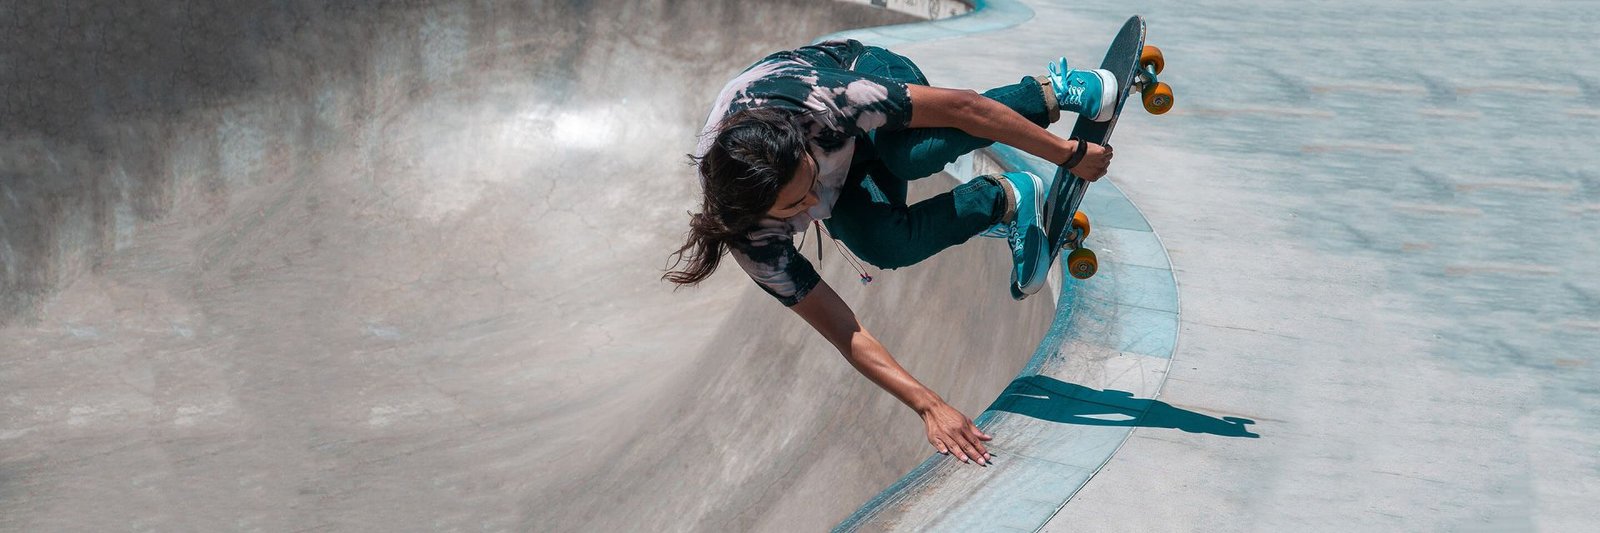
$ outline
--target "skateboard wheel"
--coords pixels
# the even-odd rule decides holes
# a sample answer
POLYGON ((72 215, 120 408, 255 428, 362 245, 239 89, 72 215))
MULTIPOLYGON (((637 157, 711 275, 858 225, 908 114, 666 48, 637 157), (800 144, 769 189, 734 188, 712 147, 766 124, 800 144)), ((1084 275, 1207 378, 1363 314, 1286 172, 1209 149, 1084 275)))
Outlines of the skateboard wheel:
POLYGON ((1142 94, 1142 98, 1144 106, 1149 113, 1158 115, 1163 114, 1170 110, 1174 106, 1175 100, 1171 88, 1168 84, 1161 82, 1152 87, 1145 90, 1142 94))
POLYGON ((1139 61, 1141 66, 1151 66, 1156 74, 1160 74, 1164 67, 1164 58, 1162 52, 1158 47, 1151 45, 1145 45, 1142 50, 1139 61))
POLYGON ((1073 217, 1072 226, 1079 232, 1078 236, 1080 240, 1087 237, 1090 233, 1091 225, 1087 215, 1081 211, 1076 211, 1073 217))
POLYGON ((1067 268, 1069 273, 1076 279, 1087 279, 1091 277, 1096 273, 1098 266, 1096 257, 1092 250, 1085 248, 1078 248, 1070 253, 1067 258, 1067 268))

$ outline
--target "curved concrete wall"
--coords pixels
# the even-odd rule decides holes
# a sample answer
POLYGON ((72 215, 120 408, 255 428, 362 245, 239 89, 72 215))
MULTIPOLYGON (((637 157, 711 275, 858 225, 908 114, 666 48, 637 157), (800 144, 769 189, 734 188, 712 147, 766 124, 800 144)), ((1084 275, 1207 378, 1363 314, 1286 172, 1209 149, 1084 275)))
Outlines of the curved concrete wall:
MULTIPOLYGON (((9 6, 0 36, 3 119, 0 125, 0 257, 4 264, 0 454, 0 530, 428 529, 548 530, 825 529, 917 463, 926 446, 917 417, 850 369, 829 346, 730 266, 698 289, 675 292, 656 279, 694 204, 694 176, 683 162, 710 98, 728 77, 764 54, 852 24, 881 25, 909 19, 860 6, 811 2, 711 2, 627 1, 576 3, 481 1, 64 6, 39 1, 9 6)), ((820 261, 827 276, 907 367, 960 409, 975 415, 1018 372, 1053 316, 1047 298, 1018 305, 1006 296, 1007 256, 999 241, 978 240, 861 288, 830 243, 820 261)), ((950 187, 948 176, 918 181, 916 195, 950 187)))

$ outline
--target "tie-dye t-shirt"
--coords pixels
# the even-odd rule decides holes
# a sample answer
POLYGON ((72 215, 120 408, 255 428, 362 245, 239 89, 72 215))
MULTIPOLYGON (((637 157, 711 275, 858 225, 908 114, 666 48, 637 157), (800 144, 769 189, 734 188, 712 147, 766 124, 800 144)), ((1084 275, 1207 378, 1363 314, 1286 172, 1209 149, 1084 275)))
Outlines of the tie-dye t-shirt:
POLYGON ((716 124, 731 114, 750 108, 779 108, 793 111, 810 141, 809 148, 818 165, 819 175, 813 190, 820 201, 806 212, 787 219, 768 218, 742 240, 731 246, 731 256, 760 286, 786 306, 797 305, 820 281, 819 275, 794 246, 794 234, 804 232, 811 221, 828 219, 848 176, 858 137, 879 128, 902 129, 910 123, 911 102, 905 82, 853 72, 854 62, 869 48, 854 40, 826 42, 769 55, 730 81, 720 92, 702 134, 695 155, 703 155, 712 143, 716 124))

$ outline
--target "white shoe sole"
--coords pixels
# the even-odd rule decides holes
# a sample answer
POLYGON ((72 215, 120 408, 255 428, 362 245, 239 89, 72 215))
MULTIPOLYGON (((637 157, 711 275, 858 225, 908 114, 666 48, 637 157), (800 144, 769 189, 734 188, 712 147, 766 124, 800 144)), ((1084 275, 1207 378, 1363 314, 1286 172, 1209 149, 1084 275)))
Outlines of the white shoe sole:
MULTIPOLYGON (((1028 176, 1033 179, 1035 201, 1034 206, 1036 225, 1042 233, 1047 231, 1045 216, 1047 212, 1045 183, 1039 176, 1029 172, 1028 176)), ((1018 287, 1023 294, 1030 295, 1037 293, 1043 287, 1048 276, 1048 270, 1051 264, 1051 258, 1048 250, 1036 260, 1034 271, 1036 272, 1035 279, 1026 284, 1018 287)), ((1048 239, 1047 233, 1042 238, 1048 239)))
POLYGON ((1096 69, 1092 71, 1100 78, 1102 86, 1101 105, 1098 114, 1090 119, 1096 122, 1105 122, 1111 120, 1115 115, 1117 100, 1120 93, 1118 83, 1115 77, 1110 71, 1103 69, 1096 69))

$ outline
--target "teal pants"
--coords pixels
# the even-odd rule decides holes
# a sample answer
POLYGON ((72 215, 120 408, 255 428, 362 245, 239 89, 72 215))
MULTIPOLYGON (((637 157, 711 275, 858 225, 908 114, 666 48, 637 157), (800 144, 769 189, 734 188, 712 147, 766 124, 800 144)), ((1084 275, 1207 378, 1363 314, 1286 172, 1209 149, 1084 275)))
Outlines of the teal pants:
MULTIPOLYGON (((890 132, 875 132, 859 139, 849 177, 829 219, 823 221, 832 236, 846 244, 860 259, 880 268, 892 269, 915 264, 949 247, 963 243, 1002 219, 1006 208, 1005 194, 994 178, 975 179, 914 205, 907 205, 908 182, 937 173, 960 156, 993 143, 952 128, 913 128, 890 132)), ((982 95, 1005 105, 1041 127, 1048 124, 1048 111, 1038 82, 1029 76, 1017 83, 988 90, 982 95)), ((913 84, 928 85, 926 77, 909 59, 879 47, 871 47, 858 59, 853 70, 913 84)))

